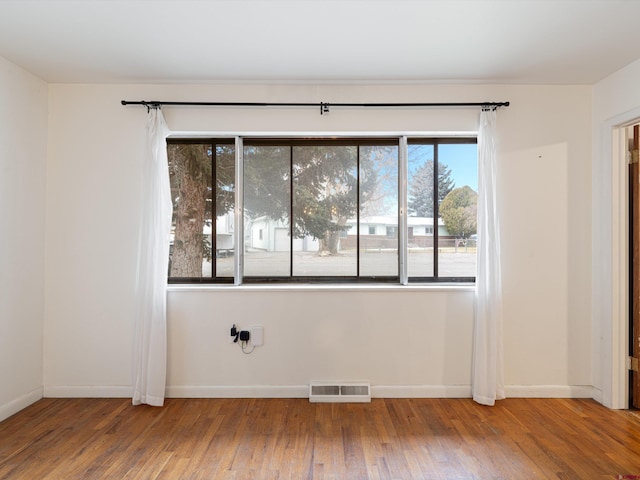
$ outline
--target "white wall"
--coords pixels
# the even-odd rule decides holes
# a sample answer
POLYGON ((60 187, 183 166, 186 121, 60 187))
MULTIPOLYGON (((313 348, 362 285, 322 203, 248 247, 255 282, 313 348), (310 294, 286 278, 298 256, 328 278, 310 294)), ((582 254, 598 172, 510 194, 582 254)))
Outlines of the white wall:
POLYGON ((47 84, 4 59, 0 59, 0 293, 0 421, 43 396, 42 345, 44 310, 44 228, 47 122, 47 84))
MULTIPOLYGON (((508 393, 519 395, 590 395, 592 382, 590 293, 591 289, 591 170, 585 167, 591 155, 591 87, 579 86, 332 86, 290 85, 190 86, 56 85, 50 86, 49 168, 47 200, 47 294, 45 360, 45 395, 129 394, 133 309, 133 291, 140 161, 144 143, 146 113, 143 107, 122 107, 119 100, 156 99, 163 100, 309 102, 512 101, 512 106, 499 112, 500 199, 503 212, 505 308, 505 364, 508 393)), ((309 380, 371 380, 374 395, 463 395, 469 393, 473 300, 470 289, 332 288, 229 287, 209 289, 173 289, 169 294, 169 394, 176 395, 302 395, 309 380), (248 356, 228 342, 228 329, 233 322, 244 328, 258 322, 265 326, 265 345, 248 356)), ((296 131, 476 131, 478 114, 477 110, 391 110, 333 109, 329 115, 319 115, 319 109, 223 109, 166 107, 165 115, 172 130, 233 132, 296 131)))
POLYGON ((594 371, 594 385, 602 394, 603 404, 616 408, 625 408, 627 404, 627 373, 625 363, 628 352, 628 325, 627 266, 628 262, 627 237, 627 193, 626 160, 623 152, 615 150, 625 140, 620 137, 618 127, 640 121, 640 59, 597 83, 593 90, 593 255, 592 259, 593 279, 592 297, 594 322, 593 347, 594 371))

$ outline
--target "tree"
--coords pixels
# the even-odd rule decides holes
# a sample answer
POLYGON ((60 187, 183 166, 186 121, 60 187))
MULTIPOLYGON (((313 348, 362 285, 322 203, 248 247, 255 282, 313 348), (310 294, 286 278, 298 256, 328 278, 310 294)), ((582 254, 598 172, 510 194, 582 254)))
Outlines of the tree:
MULTIPOLYGON (((309 235, 319 240, 319 253, 333 255, 339 252, 340 233, 346 230, 347 220, 356 215, 358 206, 357 191, 358 193, 357 146, 303 146, 294 148, 293 204, 294 212, 294 236, 298 238, 309 235)), ((360 193, 366 195, 366 188, 360 193)))
POLYGON ((373 146, 360 146, 359 156, 360 160, 360 176, 361 190, 365 190, 366 198, 360 205, 360 213, 362 217, 379 216, 396 216, 398 212, 398 147, 394 145, 390 146, 375 145, 373 146))
POLYGON ((357 169, 357 146, 296 145, 292 148, 277 146, 245 146, 245 211, 251 219, 263 216, 276 220, 288 221, 291 207, 293 223, 292 228, 294 238, 311 236, 319 241, 319 254, 338 254, 340 233, 347 229, 347 219, 355 217, 358 207, 358 191, 361 204, 365 204, 371 196, 377 179, 375 170, 368 164, 361 164, 359 177, 357 169), (291 187, 293 191, 293 201, 291 205, 291 187))
POLYGON ((168 149, 169 170, 174 211, 174 219, 175 223, 173 249, 171 258, 170 277, 202 277, 202 267, 203 257, 210 256, 210 247, 203 234, 203 227, 207 221, 211 225, 212 208, 211 203, 211 146, 206 144, 171 144, 168 149))
POLYGON ((476 192, 468 186, 464 186, 452 190, 441 203, 439 210, 442 219, 449 234, 460 239, 466 239, 477 232, 477 206, 478 196, 476 192))
POLYGON ((244 147, 244 214, 250 219, 255 219, 264 216, 277 220, 288 221, 290 212, 289 206, 290 200, 290 178, 291 174, 290 155, 290 148, 285 146, 256 146, 250 145, 244 147))
MULTIPOLYGON (((387 151, 384 160, 363 160, 373 156, 361 154, 360 172, 357 168, 358 145, 280 145, 246 145, 244 151, 244 214, 250 219, 265 217, 285 223, 292 221, 293 238, 311 236, 319 240, 320 253, 335 254, 339 252, 340 233, 347 229, 347 221, 357 215, 359 198, 361 211, 382 192, 378 181, 380 170, 390 170, 391 156, 387 151)), ((212 144, 170 144, 168 151, 174 212, 174 239, 170 277, 201 277, 203 259, 211 260, 211 244, 203 232, 204 226, 212 227, 214 210, 217 217, 234 209, 234 157, 233 146, 215 145, 215 157, 212 144), (215 194, 212 196, 211 178, 214 165, 216 178, 215 194)), ((383 199, 378 199, 379 208, 383 208, 383 199)))
POLYGON ((215 204, 216 218, 233 211, 235 203, 235 146, 231 144, 219 144, 215 146, 215 167, 216 187, 215 196, 216 204, 215 204))
MULTIPOLYGON (((434 183, 434 160, 429 159, 414 172, 408 191, 408 205, 409 213, 415 216, 434 218, 434 195, 433 191, 434 183)), ((437 199, 440 204, 448 194, 452 191, 455 186, 455 182, 451 176, 451 169, 446 165, 438 162, 438 192, 437 199)))

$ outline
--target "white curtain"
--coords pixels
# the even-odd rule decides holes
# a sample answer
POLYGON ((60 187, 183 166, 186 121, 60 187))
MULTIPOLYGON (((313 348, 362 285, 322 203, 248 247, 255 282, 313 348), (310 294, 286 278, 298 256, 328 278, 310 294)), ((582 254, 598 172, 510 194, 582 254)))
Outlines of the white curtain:
POLYGON ((143 167, 143 184, 141 204, 142 211, 139 235, 138 261, 136 299, 137 303, 133 357, 133 396, 132 401, 134 405, 145 404, 156 406, 162 406, 164 402, 166 375, 166 297, 168 268, 169 242, 172 212, 166 143, 166 139, 170 132, 159 108, 150 108, 148 115, 147 144, 143 167))
POLYGON ((505 398, 504 393, 502 318, 502 291, 500 253, 500 227, 497 209, 496 190, 496 153, 495 149, 496 111, 483 109, 480 116, 480 125, 478 139, 478 158, 479 190, 478 194, 477 269, 475 299, 475 317, 473 347, 472 390, 473 399, 480 404, 493 406, 496 400, 505 398))

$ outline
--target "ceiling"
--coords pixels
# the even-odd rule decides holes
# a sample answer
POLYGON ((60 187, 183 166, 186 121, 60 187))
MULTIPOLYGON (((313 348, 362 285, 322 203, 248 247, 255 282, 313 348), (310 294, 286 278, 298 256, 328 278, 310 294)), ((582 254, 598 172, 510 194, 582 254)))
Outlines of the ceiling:
POLYGON ((0 0, 0 56, 52 83, 210 83, 233 82, 262 83, 493 83, 516 84, 592 84, 640 57, 640 0, 161 0, 0 0))

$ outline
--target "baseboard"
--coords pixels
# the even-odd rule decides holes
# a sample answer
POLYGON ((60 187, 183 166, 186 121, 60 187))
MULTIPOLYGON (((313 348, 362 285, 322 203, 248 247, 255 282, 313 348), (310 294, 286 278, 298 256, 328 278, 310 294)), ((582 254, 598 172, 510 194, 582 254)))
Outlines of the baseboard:
MULTIPOLYGON (((166 398, 309 398, 309 385, 287 386, 257 386, 168 386, 166 390, 166 398)), ((371 386, 371 398, 468 398, 472 395, 470 386, 424 386, 371 386)))
POLYGON ((592 389, 593 394, 592 398, 597 402, 601 404, 603 404, 603 393, 601 389, 595 387, 591 387, 592 389))
POLYGON ((273 386, 257 386, 168 386, 166 389, 166 397, 169 398, 308 398, 309 394, 309 385, 273 386))
POLYGON ((505 394, 507 398, 594 398, 594 390, 592 386, 568 385, 511 385, 505 387, 505 394))
POLYGON ((0 421, 2 421, 43 398, 43 387, 38 387, 32 391, 3 405, 0 405, 0 421))
POLYGON ((44 398, 125 398, 132 396, 132 386, 44 386, 44 398))
POLYGON ((371 394, 372 398, 467 398, 471 397, 471 387, 468 385, 454 385, 450 386, 444 385, 421 385, 399 386, 375 386, 371 385, 371 394))
MULTIPOLYGON (((468 398, 472 397, 471 385, 458 385, 454 386, 440 385, 428 386, 371 386, 372 397, 376 398, 468 398)), ((541 385, 529 386, 511 385, 505 387, 505 394, 507 398, 594 398, 594 389, 590 386, 541 385)))
MULTIPOLYGON (((309 385, 251 385, 249 386, 167 386, 165 393, 167 398, 309 398, 309 385)), ((470 385, 377 385, 371 385, 371 398, 468 398, 472 397, 470 385)), ((591 386, 545 385, 510 385, 505 387, 506 398, 593 398, 597 399, 598 390, 591 386)), ((49 398, 121 398, 132 397, 132 386, 45 386, 34 402, 43 396, 49 398)), ((21 404, 17 400, 8 405, 21 404)), ((5 410, 0 406, 0 414, 5 410)))
MULTIPOLYGON (((257 386, 168 386, 166 392, 167 398, 309 398, 309 385, 291 386, 257 386)), ((399 386, 371 385, 371 398, 471 398, 471 385, 405 385, 399 386)), ((507 397, 518 398, 593 398, 592 386, 509 386, 505 388, 507 397)))

